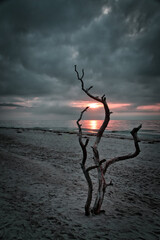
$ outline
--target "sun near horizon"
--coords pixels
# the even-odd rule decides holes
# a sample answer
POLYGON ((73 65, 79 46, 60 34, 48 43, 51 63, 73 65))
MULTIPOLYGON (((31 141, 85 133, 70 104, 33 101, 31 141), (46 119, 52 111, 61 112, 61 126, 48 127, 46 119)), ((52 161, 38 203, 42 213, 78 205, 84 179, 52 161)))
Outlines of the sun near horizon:
MULTIPOLYGON (((114 119, 120 120, 125 119, 141 119, 156 120, 160 119, 160 103, 159 103, 152 105, 139 105, 137 106, 132 103, 128 102, 108 102, 109 109, 113 112, 112 117, 114 119)), ((78 101, 73 101, 69 103, 69 106, 72 107, 79 109, 83 109, 88 106, 89 108, 87 115, 87 117, 91 120, 99 119, 103 119, 103 117, 102 117, 104 113, 103 108, 103 104, 99 102, 93 101, 85 101, 82 100, 78 101)))

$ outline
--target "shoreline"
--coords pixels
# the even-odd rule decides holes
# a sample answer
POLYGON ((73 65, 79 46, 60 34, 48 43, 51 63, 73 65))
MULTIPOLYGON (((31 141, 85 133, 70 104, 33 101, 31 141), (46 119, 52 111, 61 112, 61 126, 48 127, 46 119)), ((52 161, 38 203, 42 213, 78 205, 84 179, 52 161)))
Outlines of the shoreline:
MULTIPOLYGON (((24 131, 39 131, 45 133, 45 132, 52 133, 59 135, 64 134, 73 134, 78 135, 78 130, 58 130, 50 129, 35 127, 31 128, 13 127, 0 127, 0 131, 2 129, 15 130, 18 132, 16 133, 21 133, 24 131)), ((133 140, 132 135, 131 137, 128 131, 128 134, 126 134, 121 133, 121 134, 117 131, 113 131, 106 133, 105 131, 102 137, 103 138, 116 138, 120 139, 133 140)), ((153 134, 148 138, 141 136, 141 133, 139 133, 140 137, 139 136, 140 141, 146 142, 150 143, 148 144, 160 143, 160 137, 159 135, 156 139, 156 135, 153 134), (154 135, 154 137, 152 136, 154 135)), ((84 137, 87 136, 91 136, 95 137, 96 136, 96 130, 94 130, 95 132, 95 134, 92 129, 92 132, 87 131, 87 130, 82 128, 83 132, 82 134, 84 137)))

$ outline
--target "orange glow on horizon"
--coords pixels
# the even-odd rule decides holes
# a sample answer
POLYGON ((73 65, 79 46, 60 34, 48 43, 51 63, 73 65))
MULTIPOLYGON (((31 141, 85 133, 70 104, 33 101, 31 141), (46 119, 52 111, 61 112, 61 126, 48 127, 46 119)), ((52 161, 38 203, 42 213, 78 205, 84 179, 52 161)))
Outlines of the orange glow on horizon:
POLYGON ((69 104, 73 107, 82 108, 84 108, 88 106, 90 108, 99 108, 104 106, 102 104, 98 102, 84 101, 78 101, 76 102, 72 102, 69 104))
POLYGON ((90 103, 88 104, 89 108, 97 108, 102 107, 102 104, 98 103, 90 103))
POLYGON ((156 112, 160 111, 160 103, 153 105, 147 105, 139 106, 138 105, 137 110, 148 111, 154 111, 154 112, 158 111, 156 112))
MULTIPOLYGON (((69 104, 73 107, 82 108, 86 108, 84 107, 89 106, 89 108, 94 109, 100 108, 103 107, 103 104, 98 102, 84 101, 78 101, 76 102, 72 102, 69 104)), ((115 103, 109 102, 111 103, 108 103, 109 108, 112 109, 117 109, 124 108, 128 107, 132 105, 131 103, 115 103)))
POLYGON ((119 108, 117 109, 121 108, 128 107, 132 105, 131 103, 108 103, 110 109, 116 109, 119 108))

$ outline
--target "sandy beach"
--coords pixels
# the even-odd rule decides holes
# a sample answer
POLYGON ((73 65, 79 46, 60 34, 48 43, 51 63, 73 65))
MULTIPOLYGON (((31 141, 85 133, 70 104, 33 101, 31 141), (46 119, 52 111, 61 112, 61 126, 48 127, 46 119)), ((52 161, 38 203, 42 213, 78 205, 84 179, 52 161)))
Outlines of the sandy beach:
MULTIPOLYGON (((160 240, 160 219, 159 215, 160 203, 160 196, 159 192, 160 180, 160 164, 159 160, 160 156, 160 142, 141 141, 140 145, 141 151, 140 155, 136 158, 114 164, 110 167, 106 178, 108 182, 112 179, 113 185, 107 188, 103 206, 105 213, 97 216, 92 216, 86 217, 84 214, 84 206, 87 194, 87 186, 80 167, 81 157, 81 151, 76 134, 60 133, 38 130, 21 130, 0 128, 0 239, 5 240, 40 240, 44 239, 59 240, 67 239, 92 240, 100 239, 105 240, 160 240)), ((106 138, 101 139, 100 150, 101 158, 109 158, 134 151, 133 141, 114 137, 106 138)), ((92 165, 92 153, 91 146, 95 137, 90 135, 89 154, 88 164, 92 165)), ((91 172, 96 192, 96 169, 91 172)))

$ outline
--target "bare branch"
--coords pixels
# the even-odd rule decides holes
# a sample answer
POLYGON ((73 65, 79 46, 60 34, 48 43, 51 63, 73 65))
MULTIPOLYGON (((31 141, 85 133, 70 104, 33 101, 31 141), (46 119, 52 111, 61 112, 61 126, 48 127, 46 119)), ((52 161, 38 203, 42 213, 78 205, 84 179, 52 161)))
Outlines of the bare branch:
POLYGON ((136 157, 140 152, 139 143, 138 145, 139 140, 137 136, 137 134, 139 130, 142 126, 143 125, 139 125, 138 127, 133 129, 131 132, 131 134, 132 134, 135 146, 135 151, 134 153, 130 153, 130 154, 117 157, 114 158, 107 161, 103 170, 104 175, 105 174, 109 166, 114 163, 120 161, 130 159, 136 157))
POLYGON ((92 86, 91 86, 87 89, 86 90, 87 92, 94 87, 92 86))
MULTIPOLYGON (((94 213, 98 213, 100 210, 101 204, 102 204, 106 186, 105 180, 103 172, 103 169, 100 163, 102 163, 101 162, 99 158, 98 145, 100 141, 104 131, 108 124, 110 120, 110 111, 104 94, 101 98, 97 96, 92 95, 89 91, 92 88, 85 89, 83 80, 84 74, 83 70, 82 72, 83 72, 81 79, 80 77, 76 67, 76 64, 75 67, 75 71, 77 75, 78 80, 80 80, 82 89, 89 97, 103 104, 105 113, 105 117, 102 125, 98 131, 96 135, 96 139, 93 148, 92 146, 94 156, 94 160, 95 166, 89 167, 87 170, 87 172, 95 168, 97 168, 98 178, 99 187, 98 188, 97 197, 94 206, 94 213)), ((82 145, 82 149, 83 151, 83 147, 82 145)), ((84 158, 84 162, 86 161, 84 158)))
POLYGON ((110 119, 110 111, 107 103, 106 100, 105 93, 101 98, 97 96, 94 96, 88 92, 92 87, 92 85, 90 88, 86 89, 84 87, 83 76, 84 78, 84 71, 82 68, 82 77, 80 77, 78 72, 77 69, 76 64, 75 66, 75 71, 77 75, 78 80, 82 81, 81 82, 81 86, 83 91, 91 98, 97 101, 102 103, 104 107, 105 113, 105 117, 104 121, 97 134, 97 139, 96 137, 95 145, 97 146, 100 141, 104 131, 108 124, 110 119))
POLYGON ((79 134, 82 134, 81 128, 82 124, 79 123, 81 120, 84 112, 88 110, 87 109, 90 107, 86 107, 81 113, 79 119, 78 118, 77 123, 79 130, 79 134))
POLYGON ((116 157, 107 161, 105 160, 107 159, 100 160, 98 148, 98 144, 99 144, 105 130, 110 120, 110 114, 113 114, 112 113, 109 108, 107 103, 105 94, 99 97, 100 96, 95 96, 89 92, 93 87, 93 86, 88 87, 90 88, 85 88, 83 79, 84 77, 84 71, 82 68, 82 74, 80 77, 79 71, 78 73, 77 68, 75 64, 75 70, 77 77, 77 79, 81 82, 81 86, 82 90, 86 93, 86 95, 98 102, 102 103, 104 108, 105 116, 103 123, 99 129, 96 135, 96 138, 94 144, 92 148, 93 152, 94 166, 91 166, 86 169, 85 163, 86 163, 87 156, 87 152, 86 148, 88 144, 89 140, 88 137, 85 141, 85 143, 83 143, 82 138, 82 131, 80 122, 82 118, 84 112, 87 111, 88 107, 84 109, 81 113, 79 118, 77 121, 77 123, 79 131, 79 142, 83 152, 83 157, 81 165, 83 172, 88 184, 88 195, 85 207, 85 214, 88 215, 90 214, 90 211, 94 213, 95 214, 99 214, 101 211, 101 207, 103 202, 104 196, 106 189, 106 187, 113 185, 112 180, 108 183, 106 183, 104 176, 109 166, 114 163, 120 161, 136 157, 140 152, 139 144, 139 140, 137 134, 142 125, 139 126, 131 131, 131 134, 133 137, 135 148, 135 152, 127 155, 116 157), (92 210, 91 211, 90 208, 91 203, 92 199, 92 194, 93 188, 92 181, 90 177, 89 172, 94 169, 97 169, 98 179, 98 183, 97 196, 92 210), (104 168, 102 165, 105 161, 104 168))
POLYGON ((86 107, 81 113, 79 119, 78 118, 77 123, 79 131, 79 143, 82 149, 83 154, 83 158, 82 163, 84 165, 86 161, 87 157, 87 154, 86 147, 89 141, 89 140, 90 139, 86 140, 85 144, 83 143, 82 138, 82 129, 81 128, 82 124, 78 123, 80 122, 85 111, 88 111, 86 110, 90 107, 86 107))
POLYGON ((85 215, 88 216, 90 215, 90 207, 92 199, 93 186, 92 181, 91 179, 88 171, 86 171, 85 166, 86 165, 81 164, 81 167, 85 177, 88 184, 88 194, 85 206, 85 215))
POLYGON ((82 69, 82 74, 81 79, 83 79, 84 75, 84 69, 82 69))
POLYGON ((79 123, 81 120, 84 112, 88 110, 87 109, 90 107, 88 105, 81 113, 79 119, 77 121, 77 125, 81 125, 79 123))
POLYGON ((84 75, 84 71, 82 68, 82 75, 80 78, 79 73, 77 70, 76 64, 75 66, 75 71, 77 75, 78 80, 82 81, 81 82, 81 86, 83 91, 91 98, 97 101, 102 103, 102 101, 98 96, 94 96, 88 92, 92 87, 92 86, 87 89, 84 88, 84 84, 83 79, 84 75))
POLYGON ((87 147, 89 140, 89 138, 87 138, 85 144, 84 143, 85 147, 87 147))
POLYGON ((105 101, 106 100, 105 95, 105 94, 101 97, 102 101, 105 101))
POLYGON ((113 183, 111 179, 110 182, 106 184, 106 187, 111 186, 113 186, 113 183))
POLYGON ((107 160, 105 159, 101 160, 99 163, 99 165, 92 166, 87 168, 86 171, 89 172, 89 171, 94 169, 97 168, 103 164, 101 163, 103 163, 107 160))
MULTIPOLYGON (((92 181, 91 179, 88 171, 86 171, 85 165, 87 158, 87 152, 86 148, 88 144, 89 140, 89 138, 86 139, 85 144, 83 143, 82 138, 82 130, 81 128, 82 124, 80 124, 80 122, 84 113, 89 107, 86 107, 81 113, 79 119, 78 118, 77 123, 79 131, 79 142, 83 153, 83 157, 81 165, 82 170, 86 179, 88 186, 88 194, 85 206, 85 215, 88 216, 90 215, 90 207, 92 199, 92 194, 93 188, 92 181)), ((83 71, 81 72, 83 73, 83 71)), ((81 75, 83 76, 83 74, 81 75)))
POLYGON ((82 69, 82 76, 80 78, 79 73, 76 68, 76 64, 75 66, 75 71, 77 74, 77 78, 80 80, 82 80, 84 76, 84 69, 82 69))
POLYGON ((100 128, 97 134, 97 137, 95 142, 95 146, 97 147, 105 130, 108 125, 108 124, 110 120, 110 111, 108 106, 106 102, 106 98, 103 102, 105 113, 105 117, 103 123, 100 128))

